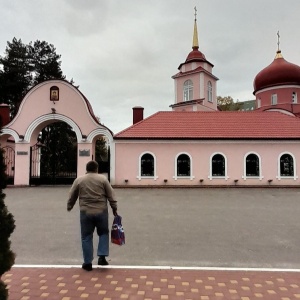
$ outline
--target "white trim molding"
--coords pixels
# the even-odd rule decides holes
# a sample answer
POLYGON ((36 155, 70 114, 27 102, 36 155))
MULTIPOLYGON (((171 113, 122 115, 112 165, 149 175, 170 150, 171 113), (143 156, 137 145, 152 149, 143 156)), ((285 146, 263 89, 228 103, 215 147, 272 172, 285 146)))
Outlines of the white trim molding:
POLYGON ((262 175, 262 161, 260 156, 257 152, 253 151, 249 151, 251 152, 247 152, 244 156, 244 161, 243 159, 244 165, 243 174, 242 178, 245 180, 250 179, 257 179, 261 180, 265 177, 263 176, 262 175), (251 154, 253 154, 257 156, 259 160, 259 176, 247 176, 246 173, 246 158, 251 154))
POLYGON ((208 177, 210 180, 215 179, 223 179, 228 180, 229 178, 227 171, 228 168, 227 163, 227 158, 225 154, 221 152, 215 152, 210 156, 209 163, 209 168, 210 172, 208 177), (222 155, 224 157, 225 161, 225 176, 212 176, 212 158, 216 155, 222 155))
POLYGON ((297 180, 298 178, 296 171, 297 171, 296 164, 296 159, 294 155, 290 152, 283 152, 279 154, 277 162, 277 174, 276 178, 280 181, 282 179, 290 179, 297 180), (280 173, 280 157, 281 159, 282 155, 285 155, 286 154, 290 155, 293 159, 293 167, 294 175, 292 176, 281 176, 280 173))
POLYGON ((174 174, 173 178, 176 180, 179 179, 188 179, 192 180, 196 177, 193 174, 193 166, 192 157, 189 153, 185 152, 181 152, 177 154, 174 161, 174 174), (177 160, 180 155, 184 155, 183 154, 188 156, 190 160, 190 176, 178 176, 177 173, 177 160))
POLYGON ((156 164, 157 166, 156 159, 156 155, 150 151, 144 151, 144 152, 140 154, 138 161, 138 174, 137 179, 139 180, 146 179, 150 179, 157 180, 158 177, 156 171, 156 164), (149 154, 153 156, 154 162, 154 176, 142 176, 141 173, 141 159, 145 154, 149 154))

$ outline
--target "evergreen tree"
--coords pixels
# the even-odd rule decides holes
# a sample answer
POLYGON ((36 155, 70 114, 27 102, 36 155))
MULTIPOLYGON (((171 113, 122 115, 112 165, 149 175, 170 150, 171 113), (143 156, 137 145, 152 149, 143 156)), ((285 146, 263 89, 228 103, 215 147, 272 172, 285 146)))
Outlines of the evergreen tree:
POLYGON ((16 115, 20 102, 32 84, 32 76, 33 66, 30 59, 30 53, 29 46, 22 43, 21 39, 17 40, 15 37, 12 42, 7 42, 7 46, 5 52, 5 56, 3 57, 0 56, 0 66, 2 65, 0 76, 0 99, 2 103, 7 103, 10 107, 11 115, 14 116, 16 115))
POLYGON ((48 42, 36 40, 32 47, 30 43, 31 56, 33 61, 34 67, 34 74, 33 78, 32 85, 35 85, 49 79, 66 79, 62 72, 61 67, 61 55, 57 55, 55 47, 51 44, 46 43, 48 42))
POLYGON ((7 42, 7 46, 3 57, 0 56, 0 102, 9 104, 11 111, 11 115, 13 118, 16 114, 21 101, 28 91, 31 88, 37 84, 49 79, 65 79, 61 69, 61 55, 56 54, 56 49, 53 45, 46 42, 37 40, 33 43, 31 42, 27 45, 23 43, 21 39, 13 38, 12 42, 7 42))
MULTIPOLYGON (((5 197, 3 190, 6 186, 5 164, 4 163, 3 151, 0 147, 0 277, 11 268, 14 263, 15 257, 14 253, 10 250, 10 243, 9 239, 15 227, 13 215, 9 212, 6 206, 4 201, 5 197)), ((6 286, 2 280, 0 280, 0 300, 4 300, 8 299, 8 292, 6 286)))

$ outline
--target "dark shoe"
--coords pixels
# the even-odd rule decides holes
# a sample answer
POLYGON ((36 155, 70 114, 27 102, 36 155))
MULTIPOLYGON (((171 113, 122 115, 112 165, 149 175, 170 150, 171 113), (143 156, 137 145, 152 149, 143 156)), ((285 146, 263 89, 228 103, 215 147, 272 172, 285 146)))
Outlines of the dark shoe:
POLYGON ((83 263, 82 265, 82 269, 86 270, 87 271, 92 271, 93 270, 92 265, 91 263, 87 264, 83 263))
POLYGON ((100 256, 98 260, 98 265, 109 265, 109 264, 106 259, 105 256, 100 256))

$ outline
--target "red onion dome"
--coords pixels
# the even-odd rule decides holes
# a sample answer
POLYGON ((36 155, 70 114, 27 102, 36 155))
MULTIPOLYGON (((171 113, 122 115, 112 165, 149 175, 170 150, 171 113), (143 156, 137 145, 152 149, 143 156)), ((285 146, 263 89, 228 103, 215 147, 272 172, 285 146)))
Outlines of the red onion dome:
POLYGON ((196 61, 206 61, 205 55, 197 49, 199 48, 197 47, 193 47, 193 49, 188 55, 185 62, 196 61))
POLYGON ((257 74, 254 80, 254 94, 259 90, 270 87, 281 85, 288 85, 293 84, 300 85, 300 67, 285 60, 281 54, 279 49, 275 58, 273 62, 257 74))

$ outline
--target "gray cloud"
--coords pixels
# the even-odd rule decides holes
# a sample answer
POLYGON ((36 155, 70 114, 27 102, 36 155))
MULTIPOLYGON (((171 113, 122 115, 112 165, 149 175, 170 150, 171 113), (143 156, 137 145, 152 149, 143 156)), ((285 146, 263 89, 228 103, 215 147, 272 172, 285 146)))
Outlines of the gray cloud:
POLYGON ((145 117, 159 110, 170 110, 169 106, 174 100, 174 84, 171 76, 177 73, 179 64, 184 62, 192 46, 194 8, 196 4, 198 12, 198 28, 200 49, 214 66, 213 73, 220 79, 218 83, 218 95, 229 95, 241 101, 253 99, 253 80, 257 73, 273 61, 277 47, 277 31, 280 30, 282 51, 285 59, 299 65, 300 33, 298 24, 299 0, 291 0, 284 2, 269 0, 254 0, 250 1, 232 0, 163 0, 128 0, 124 1, 108 0, 18 0, 12 1, 0 0, 1 9, 0 14, 0 54, 4 53, 7 41, 11 41, 13 37, 21 38, 25 42, 41 39, 53 44, 62 56, 62 70, 69 80, 73 78, 92 105, 94 112, 106 126, 117 132, 132 124, 132 107, 138 105, 145 107, 145 117))

